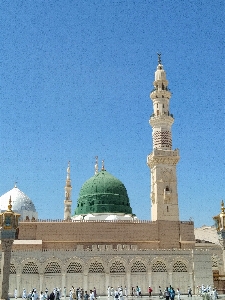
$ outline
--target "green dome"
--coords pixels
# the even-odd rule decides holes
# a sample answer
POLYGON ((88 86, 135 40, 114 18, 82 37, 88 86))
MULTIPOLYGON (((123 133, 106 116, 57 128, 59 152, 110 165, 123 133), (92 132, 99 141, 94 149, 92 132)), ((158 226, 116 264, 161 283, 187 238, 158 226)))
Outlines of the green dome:
POLYGON ((100 213, 115 213, 132 214, 132 210, 130 206, 129 199, 126 188, 122 182, 113 176, 105 170, 101 170, 101 171, 92 177, 84 183, 80 191, 76 209, 75 211, 75 215, 81 215, 100 213))

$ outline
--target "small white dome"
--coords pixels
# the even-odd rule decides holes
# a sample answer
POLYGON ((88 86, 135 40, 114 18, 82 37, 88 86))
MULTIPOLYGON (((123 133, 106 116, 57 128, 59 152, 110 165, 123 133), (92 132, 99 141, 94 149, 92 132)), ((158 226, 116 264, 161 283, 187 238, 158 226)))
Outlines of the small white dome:
POLYGON ((38 217, 35 207, 31 199, 15 186, 15 187, 0 197, 0 211, 4 211, 8 209, 9 200, 11 195, 12 205, 12 210, 17 213, 22 214, 21 215, 20 219, 24 220, 25 219, 37 219, 38 217))

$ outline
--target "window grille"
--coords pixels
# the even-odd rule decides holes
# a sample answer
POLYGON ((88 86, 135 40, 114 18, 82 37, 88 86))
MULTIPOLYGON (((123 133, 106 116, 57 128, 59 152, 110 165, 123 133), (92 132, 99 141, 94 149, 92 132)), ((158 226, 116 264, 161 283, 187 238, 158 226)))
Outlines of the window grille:
POLYGON ((10 274, 16 274, 16 269, 14 264, 10 264, 10 274))
POLYGON ((67 273, 82 273, 83 269, 82 271, 82 267, 81 263, 76 262, 72 262, 68 265, 67 269, 67 273))
POLYGON ((101 262, 95 261, 96 262, 92 262, 89 267, 89 273, 104 273, 104 267, 101 262))
POLYGON ((38 274, 38 267, 36 263, 32 262, 29 262, 25 264, 22 271, 22 274, 38 274))
POLYGON ((125 273, 125 267, 122 262, 118 261, 114 261, 116 262, 113 262, 110 268, 110 273, 125 273))
POLYGON ((153 262, 152 271, 153 272, 167 272, 167 269, 165 263, 161 262, 163 261, 158 261, 154 263, 153 262))
POLYGON ((187 272, 187 267, 183 262, 179 261, 175 262, 177 263, 174 263, 173 268, 173 272, 187 272))
POLYGON ((211 257, 212 263, 212 267, 218 267, 218 260, 216 255, 214 255, 211 257))
POLYGON ((146 267, 143 262, 139 261, 138 261, 134 262, 134 263, 131 268, 131 273, 142 272, 146 272, 146 267))
POLYGON ((59 262, 51 262, 46 265, 44 273, 46 274, 53 273, 61 273, 61 268, 59 264, 57 263, 59 262))

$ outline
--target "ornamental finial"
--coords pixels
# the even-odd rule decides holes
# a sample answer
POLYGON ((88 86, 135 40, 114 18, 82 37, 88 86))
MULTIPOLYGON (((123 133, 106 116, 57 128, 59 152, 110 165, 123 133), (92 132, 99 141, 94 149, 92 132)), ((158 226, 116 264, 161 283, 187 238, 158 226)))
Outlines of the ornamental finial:
POLYGON ((104 160, 102 160, 102 169, 100 170, 105 171, 104 162, 104 160))
POLYGON ((68 162, 67 173, 67 179, 70 179, 70 161, 68 162))
POLYGON ((12 209, 12 204, 11 206, 12 201, 11 198, 11 194, 10 196, 8 208, 8 211, 11 211, 12 209))
POLYGON ((224 203, 222 199, 221 204, 221 212, 224 213, 225 213, 224 203))
POLYGON ((161 58, 161 53, 157 53, 158 57, 158 64, 161 64, 162 63, 161 58))
POLYGON ((98 174, 98 156, 95 156, 95 175, 98 174))

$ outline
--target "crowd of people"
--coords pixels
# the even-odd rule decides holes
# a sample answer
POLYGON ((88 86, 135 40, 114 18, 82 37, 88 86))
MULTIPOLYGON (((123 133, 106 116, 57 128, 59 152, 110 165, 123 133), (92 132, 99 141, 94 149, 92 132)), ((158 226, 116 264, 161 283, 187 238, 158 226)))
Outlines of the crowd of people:
MULTIPOLYGON (((95 287, 87 292, 82 288, 74 288, 73 285, 68 292, 65 286, 63 290, 60 288, 55 288, 49 293, 47 287, 44 292, 42 290, 39 294, 35 288, 27 294, 25 287, 23 290, 22 295, 22 299, 33 300, 60 300, 63 296, 65 300, 68 294, 69 296, 69 300, 97 300, 97 292, 95 287)), ((128 295, 134 297, 142 297, 141 286, 132 287, 129 294, 126 286, 118 286, 118 288, 114 288, 108 285, 107 292, 108 298, 112 298, 114 300, 124 300, 124 297, 128 297, 128 295)), ((209 285, 206 286, 202 284, 201 286, 197 286, 197 296, 202 296, 205 300, 209 299, 214 300, 218 299, 218 294, 216 288, 213 288, 209 285)), ((163 290, 159 285, 159 298, 167 300, 174 300, 176 294, 177 300, 181 300, 181 293, 179 288, 175 290, 171 285, 163 290)), ((192 297, 192 290, 190 286, 189 286, 186 293, 188 297, 192 297)), ((153 289, 149 286, 147 290, 149 298, 152 296, 153 289)), ((15 289, 14 296, 17 300, 17 289, 15 289)))

